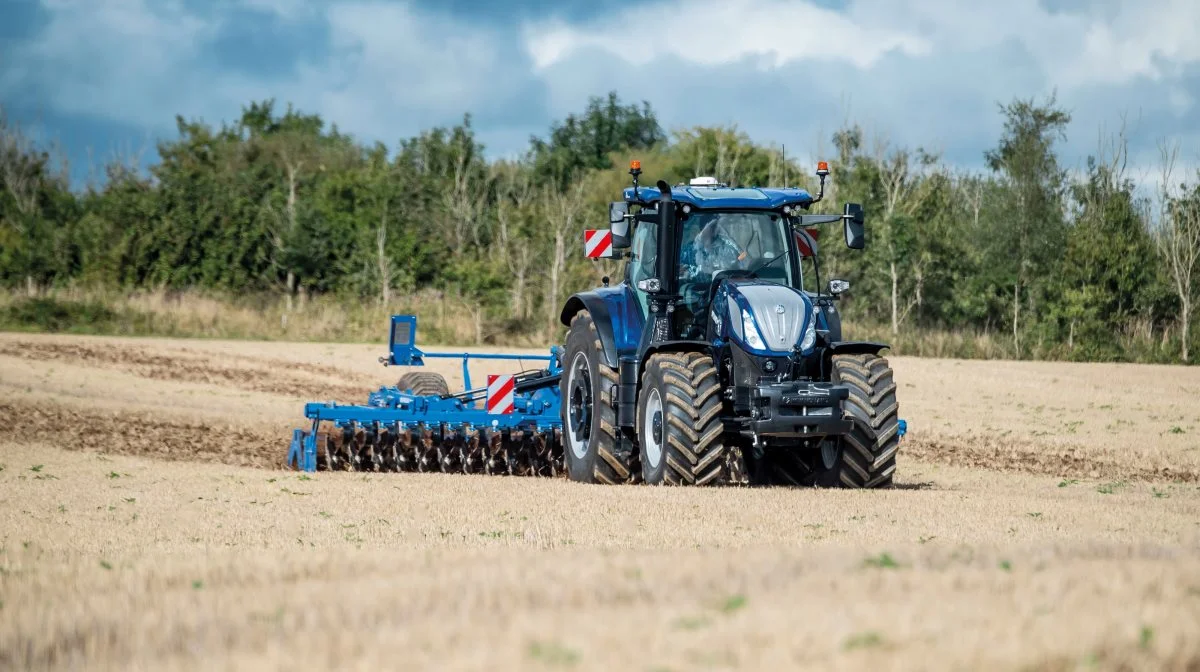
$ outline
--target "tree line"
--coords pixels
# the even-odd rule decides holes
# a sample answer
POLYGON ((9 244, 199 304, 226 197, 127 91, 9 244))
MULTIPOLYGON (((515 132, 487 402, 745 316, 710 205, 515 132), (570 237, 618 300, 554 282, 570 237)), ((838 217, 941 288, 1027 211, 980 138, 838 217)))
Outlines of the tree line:
MULTIPOLYGON (((556 123, 517 157, 489 160, 467 115, 453 127, 438 127, 399 141, 395 148, 358 141, 321 117, 268 101, 251 102, 236 121, 215 126, 177 116, 178 137, 157 143, 159 161, 145 172, 118 160, 105 165, 103 179, 73 190, 64 161, 0 115, 0 283, 14 291, 62 286, 209 291, 227 296, 272 295, 291 309, 295 298, 321 295, 390 305, 398 295, 435 290, 473 323, 479 341, 488 329, 559 337, 558 312, 569 293, 597 285, 602 274, 619 278, 621 262, 587 260, 582 255, 582 230, 606 227, 607 205, 628 182, 624 162, 638 157, 647 177, 675 183, 705 174, 732 185, 816 186, 811 168, 731 127, 699 127, 665 133, 648 103, 625 104, 613 92, 556 123)), ((823 231, 821 275, 851 280, 844 310, 853 322, 899 337, 941 329, 1004 339, 1012 356, 1096 360, 1190 361, 1195 344, 1194 321, 1200 290, 1200 175, 1181 174, 1178 143, 1162 141, 1157 193, 1140 195, 1130 174, 1124 132, 1104 140, 1078 175, 1065 168, 1057 154, 1071 117, 1052 97, 1042 101, 1017 99, 998 107, 1005 124, 981 171, 960 170, 926 148, 897 146, 850 123, 829 138, 832 175, 820 211, 835 211, 844 200, 862 203, 867 211, 868 246, 862 253, 837 244, 840 231, 823 231)))

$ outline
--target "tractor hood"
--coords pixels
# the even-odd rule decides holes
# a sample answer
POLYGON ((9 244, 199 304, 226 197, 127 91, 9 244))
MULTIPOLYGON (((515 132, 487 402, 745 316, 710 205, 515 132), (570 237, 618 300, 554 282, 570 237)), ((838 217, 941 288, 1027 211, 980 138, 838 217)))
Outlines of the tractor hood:
POLYGON ((812 301, 800 291, 780 284, 748 279, 727 279, 718 291, 718 303, 724 303, 728 317, 728 334, 741 346, 753 354, 775 356, 788 355, 798 346, 806 354, 811 351, 815 342, 815 318, 812 301))

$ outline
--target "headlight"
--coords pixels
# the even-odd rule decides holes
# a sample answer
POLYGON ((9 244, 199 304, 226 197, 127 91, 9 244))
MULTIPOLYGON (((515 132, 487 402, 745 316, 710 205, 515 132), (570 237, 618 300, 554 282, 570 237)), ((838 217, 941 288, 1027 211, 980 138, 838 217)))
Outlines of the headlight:
POLYGON ((817 319, 817 307, 814 305, 808 319, 804 334, 800 344, 800 349, 803 351, 812 348, 815 343, 816 335, 816 331, 815 327, 817 319))
POLYGON ((751 313, 743 309, 742 312, 744 337, 747 344, 753 348, 762 350, 766 350, 764 342, 755 323, 751 313))

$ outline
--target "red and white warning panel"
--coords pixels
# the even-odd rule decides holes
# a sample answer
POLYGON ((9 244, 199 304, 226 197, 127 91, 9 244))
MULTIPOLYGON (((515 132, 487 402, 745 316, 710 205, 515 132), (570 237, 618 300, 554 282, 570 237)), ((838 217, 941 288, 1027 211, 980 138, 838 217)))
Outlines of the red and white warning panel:
POLYGON ((511 414, 514 410, 514 397, 515 375, 488 375, 486 406, 487 414, 511 414))
POLYGON ((586 257, 592 258, 611 257, 613 253, 611 230, 606 229, 602 230, 585 230, 584 234, 585 250, 586 257))

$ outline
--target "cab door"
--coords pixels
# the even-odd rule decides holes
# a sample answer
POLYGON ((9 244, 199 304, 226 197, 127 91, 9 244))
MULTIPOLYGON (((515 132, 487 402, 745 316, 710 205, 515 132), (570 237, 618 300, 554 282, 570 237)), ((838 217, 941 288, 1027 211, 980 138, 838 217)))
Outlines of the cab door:
POLYGON ((631 253, 626 267, 628 283, 635 296, 643 320, 647 320, 648 312, 648 293, 637 286, 639 282, 654 277, 657 252, 657 238, 654 224, 643 222, 636 227, 631 245, 631 253))

